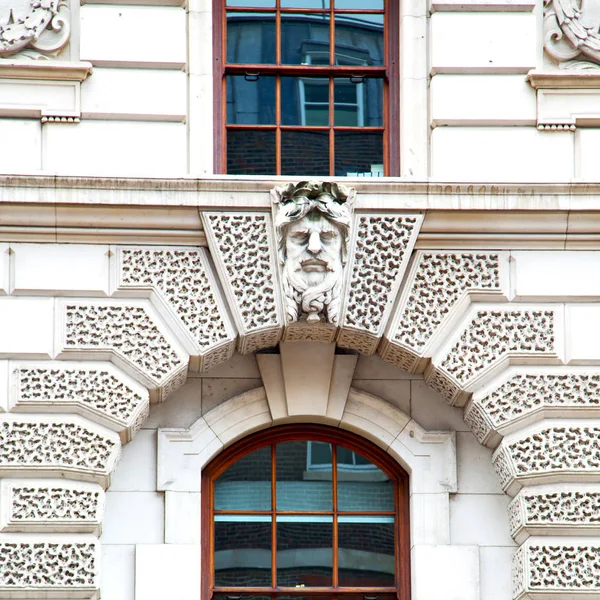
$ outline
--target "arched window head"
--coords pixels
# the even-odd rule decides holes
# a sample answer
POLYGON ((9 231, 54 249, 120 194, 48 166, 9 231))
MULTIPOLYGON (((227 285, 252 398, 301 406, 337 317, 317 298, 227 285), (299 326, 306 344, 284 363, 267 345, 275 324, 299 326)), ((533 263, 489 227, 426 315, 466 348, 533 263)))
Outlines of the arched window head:
POLYGON ((410 596, 409 561, 408 480, 406 472, 388 455, 370 442, 346 431, 319 425, 288 425, 267 430, 246 438, 224 451, 204 469, 202 481, 203 522, 202 575, 203 600, 408 600, 410 596))

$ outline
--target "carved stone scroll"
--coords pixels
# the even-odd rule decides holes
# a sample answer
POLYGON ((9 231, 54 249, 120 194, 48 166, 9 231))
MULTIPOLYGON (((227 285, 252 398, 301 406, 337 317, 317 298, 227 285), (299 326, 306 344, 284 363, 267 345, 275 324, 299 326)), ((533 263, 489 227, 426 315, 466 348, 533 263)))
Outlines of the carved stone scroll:
POLYGON ((271 220, 271 216, 267 213, 243 212, 245 213, 203 212, 201 216, 209 247, 239 333, 238 351, 243 354, 251 353, 263 348, 276 346, 281 336, 283 321, 281 305, 279 298, 271 220))

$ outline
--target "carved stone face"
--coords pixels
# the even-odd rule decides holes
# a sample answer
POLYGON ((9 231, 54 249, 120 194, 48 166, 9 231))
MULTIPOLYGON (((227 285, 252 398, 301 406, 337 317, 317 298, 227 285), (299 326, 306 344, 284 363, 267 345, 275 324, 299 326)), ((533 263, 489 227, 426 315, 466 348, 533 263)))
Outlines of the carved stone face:
POLYGON ((317 210, 313 210, 303 218, 292 223, 287 229, 285 244, 286 259, 291 269, 301 275, 308 285, 314 286, 323 282, 329 273, 337 271, 341 268, 341 252, 343 240, 339 227, 317 210))

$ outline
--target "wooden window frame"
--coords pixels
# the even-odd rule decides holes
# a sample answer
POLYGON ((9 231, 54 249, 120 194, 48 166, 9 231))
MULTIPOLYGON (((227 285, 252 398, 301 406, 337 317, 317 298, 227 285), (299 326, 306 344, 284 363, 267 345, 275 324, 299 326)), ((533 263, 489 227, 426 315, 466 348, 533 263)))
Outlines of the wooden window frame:
MULTIPOLYGON (((384 44, 385 64, 379 67, 367 66, 359 68, 355 66, 249 65, 226 65, 226 32, 227 28, 226 15, 226 0, 213 0, 213 86, 214 126, 214 169, 217 174, 227 174, 226 119, 227 115, 226 90, 226 75, 243 75, 250 71, 268 75, 284 76, 288 75, 312 77, 317 76, 330 76, 330 104, 333 104, 333 77, 348 77, 356 73, 368 72, 383 77, 383 127, 376 130, 383 130, 383 154, 384 176, 400 176, 400 87, 399 59, 400 55, 399 37, 400 17, 400 0, 384 0, 384 44)), ((325 129, 329 129, 330 151, 330 165, 333 165, 332 154, 334 150, 334 128, 331 124, 325 129)), ((270 129, 281 131, 280 126, 248 126, 241 127, 245 129, 270 129)), ((281 9, 289 13, 295 12, 305 14, 318 11, 307 9, 281 9)), ((280 164, 281 141, 279 137, 276 146, 276 163, 280 164)), ((369 131, 369 128, 354 127, 347 131, 369 131)), ((276 0, 276 9, 280 10, 280 0, 276 0)), ((346 131, 345 127, 335 127, 337 131, 346 131)), ((279 43, 276 48, 278 57, 280 52, 279 43)), ((288 128, 301 130, 302 126, 294 127, 288 128)), ((279 41, 280 33, 277 28, 276 34, 279 41)), ((245 12, 237 7, 236 12, 245 12)), ((331 30, 335 25, 331 19, 331 30)), ((362 12, 374 12, 366 10, 362 12)))
MULTIPOLYGON (((330 595, 335 600, 342 600, 348 595, 395 594, 398 600, 410 600, 410 557, 409 480, 407 472, 388 454, 372 443, 348 431, 322 425, 309 425, 295 424, 275 427, 250 435, 226 449, 209 463, 203 470, 201 480, 201 600, 211 600, 214 593, 239 595, 245 593, 256 595, 270 596, 275 600, 274 594, 310 596, 330 595), (396 587, 392 588, 343 587, 265 588, 213 588, 214 558, 213 533, 214 497, 214 481, 232 465, 246 455, 260 448, 275 445, 284 442, 304 440, 323 442, 343 446, 362 455, 382 470, 394 482, 395 496, 395 510, 391 512, 395 520, 396 587)), ((276 480, 275 469, 275 452, 271 452, 271 484, 273 497, 276 480)), ((244 514, 256 513, 270 514, 272 520, 279 512, 274 505, 269 511, 243 511, 244 514)), ((336 469, 332 469, 332 480, 334 500, 337 492, 337 478, 336 469)), ((334 572, 337 567, 336 540, 334 536, 333 561, 334 572)), ((338 511, 335 499, 332 514, 340 512, 357 512, 368 515, 369 511, 338 511)), ((382 514, 389 511, 376 511, 371 514, 382 514)), ((275 539, 271 555, 275 556, 275 539)), ((310 512, 300 511, 310 516, 310 512)))

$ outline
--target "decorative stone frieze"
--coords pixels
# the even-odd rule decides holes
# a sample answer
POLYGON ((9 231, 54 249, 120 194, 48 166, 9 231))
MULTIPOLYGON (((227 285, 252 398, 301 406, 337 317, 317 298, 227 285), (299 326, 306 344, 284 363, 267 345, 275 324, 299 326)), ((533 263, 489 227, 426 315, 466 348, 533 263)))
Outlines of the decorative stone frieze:
POLYGON ((12 412, 65 413, 77 413, 113 430, 119 432, 123 443, 129 442, 149 413, 149 395, 147 390, 109 363, 76 363, 57 361, 47 362, 11 362, 9 368, 11 378, 9 408, 12 412))
POLYGON ((575 486, 564 487, 564 485, 544 486, 522 489, 513 500, 508 509, 511 534, 517 543, 521 543, 531 535, 598 535, 600 531, 600 486, 596 484, 579 484, 575 486))
POLYGON ((546 421, 504 438, 492 458, 493 463, 504 490, 512 496, 523 486, 542 483, 586 481, 592 482, 597 481, 600 476, 600 456, 596 450, 600 445, 600 422, 596 420, 573 420, 563 421, 546 421))
POLYGON ((544 0, 544 35, 545 49, 548 55, 564 69, 584 70, 589 69, 598 69, 600 64, 600 15, 594 2, 578 2, 574 0, 544 0))
POLYGON ((600 546, 582 538, 531 538, 518 549, 513 558, 513 599, 554 598, 567 600, 578 597, 592 598, 597 595, 600 581, 600 546))
POLYGON ((465 411, 465 421, 471 428, 481 443, 494 448, 503 436, 518 428, 545 417, 579 417, 600 415, 600 371, 592 369, 551 367, 533 367, 528 370, 511 367, 495 389, 475 392, 472 400, 465 411))
POLYGON ((99 579, 100 545, 90 537, 84 536, 73 537, 59 536, 45 537, 30 541, 20 537, 7 534, 0 536, 0 598, 53 598, 60 599, 69 597, 84 598, 96 598, 99 591, 99 579))
POLYGON ((263 348, 276 346, 281 336, 283 324, 283 314, 279 298, 273 237, 272 233, 271 216, 267 213, 257 213, 249 212, 230 214, 222 212, 203 212, 201 216, 209 247, 240 336, 238 344, 238 351, 244 354, 251 353, 263 348))
POLYGON ((76 301, 61 300, 58 305, 59 345, 59 358, 98 359, 113 359, 117 364, 149 389, 151 401, 161 401, 186 381, 188 356, 170 332, 160 321, 147 301, 100 300, 76 301))
POLYGON ((338 342, 339 346, 354 349, 369 356, 375 352, 382 336, 423 220, 422 215, 399 215, 360 214, 355 217, 355 230, 353 247, 350 260, 348 290, 338 342))
POLYGON ((209 262, 207 250, 201 248, 118 247, 116 251, 116 267, 113 275, 116 279, 116 295, 151 295, 162 315, 176 334, 190 355, 190 370, 205 370, 229 359, 235 350, 236 331, 229 319, 226 306, 209 262))
POLYGON ((473 387, 480 384, 484 376, 489 377, 506 362, 560 362, 559 353, 563 351, 560 343, 561 337, 557 333, 562 322, 562 312, 551 306, 545 308, 518 306, 506 307, 485 305, 471 308, 466 318, 457 328, 458 334, 451 339, 434 358, 425 375, 428 385, 439 393, 451 404, 459 405, 464 403, 473 387))
POLYGON ((120 456, 121 446, 118 434, 95 425, 77 416, 73 416, 61 418, 53 415, 18 415, 6 414, 0 422, 0 477, 63 477, 95 482, 106 488, 109 483, 111 474, 120 456))
POLYGON ((464 312, 471 301, 497 301, 508 297, 508 253, 459 251, 445 252, 417 251, 414 255, 414 259, 392 320, 385 333, 380 352, 383 358, 410 372, 421 372, 437 347, 441 331, 447 331, 464 312))
POLYGON ((4 479, 0 486, 0 531, 18 533, 88 533, 99 535, 104 511, 105 494, 101 487, 95 484, 57 480, 4 479))
POLYGON ((48 0, 44 2, 30 2, 26 0, 4 0, 0 7, 0 59, 15 55, 21 51, 24 58, 39 58, 53 54, 60 50, 69 41, 70 33, 70 13, 68 3, 60 0, 48 0), (29 48, 29 52, 22 52, 29 48))

